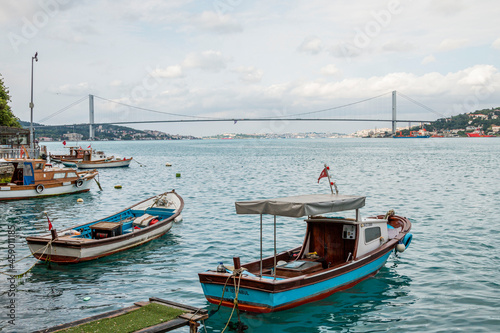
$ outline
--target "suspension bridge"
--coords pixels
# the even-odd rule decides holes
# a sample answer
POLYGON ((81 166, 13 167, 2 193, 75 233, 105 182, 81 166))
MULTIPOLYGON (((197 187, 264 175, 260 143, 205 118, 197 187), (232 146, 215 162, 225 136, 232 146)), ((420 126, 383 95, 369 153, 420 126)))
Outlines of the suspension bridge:
POLYGON ((443 118, 445 116, 425 105, 397 91, 393 91, 372 97, 328 108, 316 110, 300 112, 292 114, 263 117, 213 117, 182 114, 140 107, 93 95, 85 96, 48 116, 40 120, 39 123, 43 123, 53 118, 87 100, 89 103, 89 113, 88 122, 78 123, 53 125, 45 124, 42 126, 77 126, 82 125, 89 126, 89 138, 93 140, 95 127, 101 125, 122 125, 156 123, 173 123, 224 122, 258 122, 281 121, 306 122, 318 121, 321 122, 383 122, 392 124, 392 133, 395 133, 397 124, 400 123, 423 123, 435 120, 436 116, 443 118), (142 119, 121 119, 102 121, 95 121, 96 110, 94 103, 95 99, 121 107, 125 107, 129 110, 135 110, 140 111, 143 116, 146 113, 160 115, 164 117, 168 116, 168 119, 162 118, 158 118, 146 120, 142 119), (370 103, 378 99, 385 98, 386 99, 391 96, 390 104, 386 103, 382 108, 382 116, 375 117, 367 117, 339 116, 338 111, 355 108, 362 104, 370 103), (433 114, 433 119, 409 118, 404 118, 398 117, 397 97, 398 96, 417 107, 433 114))

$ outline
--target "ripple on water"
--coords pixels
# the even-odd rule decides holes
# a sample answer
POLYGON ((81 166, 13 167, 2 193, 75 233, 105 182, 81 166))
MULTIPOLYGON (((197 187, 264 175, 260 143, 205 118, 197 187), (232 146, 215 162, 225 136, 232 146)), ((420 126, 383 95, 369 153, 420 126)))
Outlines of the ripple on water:
MULTIPOLYGON (((236 254, 243 263, 259 258, 259 219, 255 216, 236 216, 233 201, 267 198, 306 193, 323 193, 329 190, 326 182, 316 182, 324 162, 329 163, 341 193, 368 196, 362 215, 382 214, 391 209, 412 219, 414 238, 410 248, 397 258, 391 258, 375 277, 320 301, 278 313, 261 315, 242 313, 242 321, 254 332, 444 332, 457 331, 494 332, 500 325, 499 242, 495 241, 500 231, 497 208, 500 158, 499 140, 374 140, 341 140, 229 140, 130 142, 98 142, 99 149, 122 156, 132 156, 148 167, 132 164, 130 168, 102 170, 100 174, 101 192, 95 187, 88 193, 47 199, 0 203, 0 252, 6 254, 8 224, 16 227, 16 256, 30 256, 24 237, 47 232, 47 224, 40 212, 47 211, 57 229, 104 217, 141 199, 174 188, 185 200, 184 221, 175 225, 167 235, 140 247, 91 262, 72 266, 39 264, 17 283, 16 304, 16 331, 32 331, 130 305, 134 302, 154 296, 215 310, 204 298, 196 273, 215 267, 219 261, 230 262, 236 254), (78 197, 85 199, 83 204, 75 203, 78 197), (122 184, 122 190, 113 189, 116 184, 122 184), (164 167, 167 160, 173 167, 164 167)), ((278 248, 283 251, 300 244, 305 230, 305 222, 278 217, 278 248)), ((222 308, 206 322, 208 332, 221 332, 232 310, 222 308)), ((272 217, 264 220, 264 256, 273 253, 272 217)), ((31 258, 16 264, 19 271, 28 269, 35 261, 31 258)), ((62 150, 59 143, 49 143, 49 150, 62 150)), ((0 325, 2 331, 13 331, 4 320, 0 325)), ((0 279, 1 290, 6 290, 7 280, 0 279)), ((0 297, 2 304, 9 301, 4 292, 0 297)), ((7 255, 2 255, 0 264, 5 264, 7 255)))

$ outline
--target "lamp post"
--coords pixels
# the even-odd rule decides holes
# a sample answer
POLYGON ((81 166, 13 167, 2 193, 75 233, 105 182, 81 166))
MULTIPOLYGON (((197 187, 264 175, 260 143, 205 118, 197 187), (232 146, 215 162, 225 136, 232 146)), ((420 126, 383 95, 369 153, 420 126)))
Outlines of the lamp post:
POLYGON ((31 148, 32 158, 34 158, 34 152, 35 148, 34 143, 33 122, 33 106, 34 108, 33 99, 33 70, 34 64, 33 60, 38 61, 37 57, 38 53, 36 52, 34 56, 32 58, 31 79, 31 101, 29 106, 31 110, 30 134, 30 146, 31 148))

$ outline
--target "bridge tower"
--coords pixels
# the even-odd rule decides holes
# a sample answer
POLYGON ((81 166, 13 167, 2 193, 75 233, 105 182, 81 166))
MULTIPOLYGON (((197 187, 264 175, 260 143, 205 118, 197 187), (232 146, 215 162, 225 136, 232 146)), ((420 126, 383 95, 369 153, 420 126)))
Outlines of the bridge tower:
POLYGON ((396 117, 396 111, 397 113, 396 104, 396 91, 392 91, 392 134, 395 134, 396 132, 396 122, 397 124, 396 117))
POLYGON ((94 96, 90 94, 89 95, 89 140, 94 140, 94 130, 93 126, 94 122, 94 96))

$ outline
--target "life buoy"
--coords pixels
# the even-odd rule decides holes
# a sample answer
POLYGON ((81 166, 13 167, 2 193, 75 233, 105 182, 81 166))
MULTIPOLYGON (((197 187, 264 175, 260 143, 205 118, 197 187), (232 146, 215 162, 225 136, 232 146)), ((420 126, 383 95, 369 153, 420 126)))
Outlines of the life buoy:
POLYGON ((411 233, 407 233, 404 237, 402 241, 402 242, 405 246, 405 249, 408 248, 412 240, 412 235, 411 233))
POLYGON ((41 184, 40 184, 36 186, 36 191, 39 195, 40 194, 44 191, 44 186, 41 184))
POLYGON ((75 185, 77 186, 75 187, 81 187, 83 184, 83 180, 81 179, 79 179, 77 180, 75 185))

